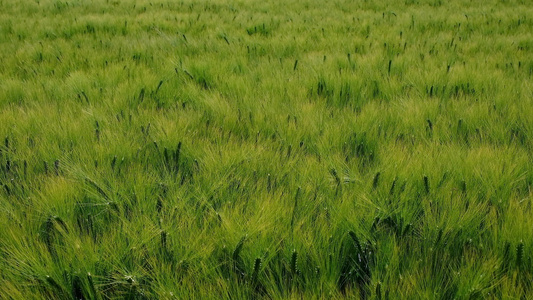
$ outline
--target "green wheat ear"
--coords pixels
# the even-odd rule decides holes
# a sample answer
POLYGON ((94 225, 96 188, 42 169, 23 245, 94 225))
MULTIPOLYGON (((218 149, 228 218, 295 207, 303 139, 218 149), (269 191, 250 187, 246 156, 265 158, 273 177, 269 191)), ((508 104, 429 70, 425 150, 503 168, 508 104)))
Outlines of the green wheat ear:
POLYGON ((524 254, 524 245, 522 241, 518 244, 518 245, 516 249, 517 256, 516 257, 516 264, 519 269, 523 268, 522 267, 524 254))
POLYGON ((56 283, 58 282, 48 275, 45 276, 46 281, 52 288, 57 295, 62 295, 67 296, 64 294, 66 294, 63 288, 60 284, 56 283))
POLYGON ((57 238, 61 237, 62 233, 68 233, 68 229, 66 224, 60 217, 56 216, 49 216, 46 220, 41 226, 40 234, 43 242, 45 243, 49 252, 53 259, 58 259, 57 252, 55 246, 55 242, 57 238))
POLYGON ((298 255, 297 251, 295 249, 292 254, 290 264, 290 268, 291 274, 295 275, 299 273, 299 271, 297 267, 298 255))
POLYGON ((376 285, 376 291, 375 289, 376 299, 380 300, 382 299, 381 284, 379 281, 376 285))
POLYGON ((82 284, 82 282, 78 274, 74 274, 71 279, 72 291, 72 295, 73 299, 83 299, 84 297, 84 290, 82 284))
POLYGON ((380 175, 382 173, 378 172, 377 172, 374 177, 372 186, 374 190, 375 189, 378 187, 379 183, 380 175))
POLYGON ((232 254, 232 257, 234 261, 238 260, 243 247, 244 243, 245 242, 247 237, 245 236, 243 236, 238 243, 235 248, 232 254))
POLYGON ((257 283, 258 281, 259 274, 262 262, 261 258, 256 258, 255 261, 252 276, 252 283, 257 283))
POLYGON ((393 181, 390 188, 389 192, 389 196, 390 195, 392 196, 394 193, 398 178, 396 177, 393 181))
POLYGON ((95 285, 92 274, 91 273, 87 273, 87 279, 91 295, 92 295, 93 299, 100 299, 100 297, 98 295, 95 285))

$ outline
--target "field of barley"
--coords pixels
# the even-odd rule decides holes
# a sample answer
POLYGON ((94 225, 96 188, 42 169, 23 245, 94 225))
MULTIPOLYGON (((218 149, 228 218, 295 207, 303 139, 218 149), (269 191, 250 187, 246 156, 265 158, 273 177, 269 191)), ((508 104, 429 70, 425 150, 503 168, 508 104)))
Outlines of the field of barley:
POLYGON ((0 299, 500 299, 533 299, 533 3, 529 0, 284 0, 182 0, 0 0, 0 299))

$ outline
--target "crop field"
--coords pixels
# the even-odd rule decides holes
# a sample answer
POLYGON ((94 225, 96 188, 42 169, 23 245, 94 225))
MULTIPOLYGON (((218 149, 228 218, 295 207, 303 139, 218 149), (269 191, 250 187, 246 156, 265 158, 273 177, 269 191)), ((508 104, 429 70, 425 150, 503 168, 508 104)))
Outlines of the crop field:
POLYGON ((333 0, 244 1, 103 0, 0 0, 0 299, 533 299, 533 3, 529 0, 333 0))

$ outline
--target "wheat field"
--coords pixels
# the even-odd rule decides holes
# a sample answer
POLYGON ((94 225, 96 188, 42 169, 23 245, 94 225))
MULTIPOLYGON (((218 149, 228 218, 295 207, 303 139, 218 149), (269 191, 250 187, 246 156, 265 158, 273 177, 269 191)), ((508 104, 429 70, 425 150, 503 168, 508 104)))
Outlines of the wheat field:
POLYGON ((533 6, 529 0, 360 0, 242 1, 91 0, 0 0, 0 299, 533 299, 533 6))

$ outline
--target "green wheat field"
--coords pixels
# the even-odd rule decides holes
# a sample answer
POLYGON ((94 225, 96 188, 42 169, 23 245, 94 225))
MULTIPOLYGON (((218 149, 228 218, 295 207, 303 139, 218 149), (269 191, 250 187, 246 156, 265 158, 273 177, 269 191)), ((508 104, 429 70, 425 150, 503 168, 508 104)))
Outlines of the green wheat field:
POLYGON ((529 0, 286 0, 197 1, 145 0, 0 0, 0 299, 533 299, 533 3, 529 0))

